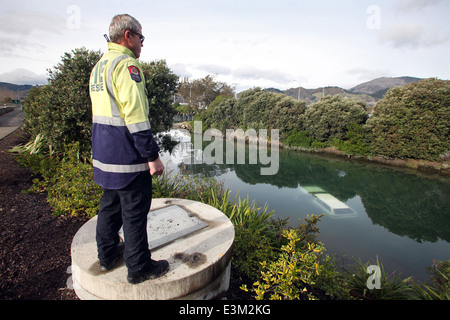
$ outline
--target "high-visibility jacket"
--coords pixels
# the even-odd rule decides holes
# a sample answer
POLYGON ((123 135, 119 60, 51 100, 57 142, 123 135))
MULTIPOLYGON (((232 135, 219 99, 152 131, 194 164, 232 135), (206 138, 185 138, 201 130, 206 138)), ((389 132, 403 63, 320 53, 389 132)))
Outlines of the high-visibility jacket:
POLYGON ((159 148, 155 141, 150 127, 149 116, 149 108, 145 85, 145 81, 141 66, 130 49, 109 41, 108 46, 108 52, 104 54, 92 70, 90 78, 90 95, 92 103, 93 126, 92 135, 92 151, 95 183, 106 189, 122 189, 130 183, 141 173, 149 170, 148 162, 157 159, 159 148))

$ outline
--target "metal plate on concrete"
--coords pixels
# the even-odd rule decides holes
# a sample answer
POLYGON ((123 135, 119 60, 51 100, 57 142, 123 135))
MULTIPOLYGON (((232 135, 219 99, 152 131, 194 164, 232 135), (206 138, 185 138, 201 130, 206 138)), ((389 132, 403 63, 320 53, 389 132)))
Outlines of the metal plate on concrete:
MULTIPOLYGON (((173 205, 149 212, 147 224, 147 232, 149 243, 149 248, 152 249, 162 246, 180 238, 202 229, 208 226, 208 224, 194 215, 190 212, 177 205, 173 205)), ((118 234, 124 239, 123 229, 121 229, 118 234)))

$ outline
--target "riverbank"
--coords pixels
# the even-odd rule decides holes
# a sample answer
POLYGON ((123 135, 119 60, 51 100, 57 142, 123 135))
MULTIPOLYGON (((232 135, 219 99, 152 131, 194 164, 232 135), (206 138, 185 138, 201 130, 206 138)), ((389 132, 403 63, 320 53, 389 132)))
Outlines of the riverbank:
MULTIPOLYGON (((412 169, 422 172, 432 174, 438 174, 442 176, 450 177, 450 161, 441 161, 443 162, 416 159, 391 159, 378 156, 365 156, 350 154, 348 154, 334 147, 329 147, 316 149, 286 145, 285 143, 279 142, 279 147, 280 149, 313 153, 358 161, 401 168, 412 169)), ((193 133, 191 126, 188 122, 180 122, 174 124, 172 128, 175 129, 183 129, 187 130, 191 133, 193 133)))
POLYGON ((346 153, 333 147, 329 147, 321 149, 314 149, 288 146, 280 143, 280 148, 287 150, 299 151, 320 154, 359 161, 385 165, 393 167, 412 169, 422 172, 441 175, 450 177, 450 162, 448 161, 441 162, 415 159, 390 159, 377 156, 368 156, 370 157, 363 156, 346 154, 346 153))

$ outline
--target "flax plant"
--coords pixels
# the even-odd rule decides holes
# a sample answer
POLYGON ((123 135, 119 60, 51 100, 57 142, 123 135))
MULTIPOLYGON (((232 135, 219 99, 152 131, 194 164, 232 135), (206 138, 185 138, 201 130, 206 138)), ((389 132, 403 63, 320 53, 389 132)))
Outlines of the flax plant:
POLYGON ((380 289, 368 289, 367 282, 369 276, 367 272, 369 264, 368 262, 364 263, 359 259, 356 260, 356 270, 350 275, 349 284, 352 295, 365 300, 407 300, 413 298, 413 287, 412 276, 405 279, 401 279, 401 274, 394 274, 396 273, 387 274, 383 265, 379 261, 377 256, 376 263, 381 272, 380 283, 380 289))

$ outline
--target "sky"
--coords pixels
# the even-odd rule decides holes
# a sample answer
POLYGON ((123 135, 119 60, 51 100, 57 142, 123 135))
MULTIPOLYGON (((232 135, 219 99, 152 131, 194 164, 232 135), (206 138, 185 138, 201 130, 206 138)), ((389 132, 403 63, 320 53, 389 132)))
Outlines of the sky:
POLYGON ((254 87, 286 89, 295 87, 316 88, 327 86, 337 86, 347 89, 375 78, 409 76, 424 78, 434 77, 446 80, 450 79, 450 24, 447 19, 450 12, 450 0, 261 0, 174 0, 120 1, 68 0, 52 1, 0 0, 0 82, 37 85, 47 83, 48 69, 52 69, 60 62, 63 55, 77 48, 106 51, 107 47, 103 34, 107 33, 112 16, 126 12, 140 21, 145 39, 140 61, 150 61, 164 59, 173 72, 182 78, 196 79, 211 75, 241 91, 254 87))

